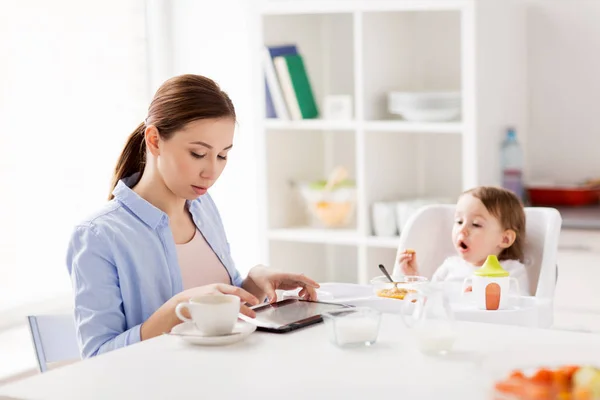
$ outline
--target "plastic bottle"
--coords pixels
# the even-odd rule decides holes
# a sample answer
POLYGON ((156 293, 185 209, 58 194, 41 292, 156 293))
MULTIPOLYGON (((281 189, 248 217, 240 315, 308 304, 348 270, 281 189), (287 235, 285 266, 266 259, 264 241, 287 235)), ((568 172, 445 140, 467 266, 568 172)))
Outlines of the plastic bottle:
POLYGON ((501 149, 501 161, 502 187, 513 192, 522 200, 524 200, 523 173, 523 153, 520 145, 516 137, 516 133, 514 128, 508 128, 505 139, 502 144, 501 149))

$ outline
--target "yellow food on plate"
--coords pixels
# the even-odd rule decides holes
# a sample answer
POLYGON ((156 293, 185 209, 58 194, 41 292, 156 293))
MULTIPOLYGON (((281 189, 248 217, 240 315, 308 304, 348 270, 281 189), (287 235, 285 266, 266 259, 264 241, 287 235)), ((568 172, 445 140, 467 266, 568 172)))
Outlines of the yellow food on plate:
POLYGON ((407 294, 412 292, 416 292, 415 290, 411 290, 402 288, 398 288, 394 287, 395 288, 386 289, 382 289, 377 291, 377 296, 381 297, 398 299, 403 300, 407 294))

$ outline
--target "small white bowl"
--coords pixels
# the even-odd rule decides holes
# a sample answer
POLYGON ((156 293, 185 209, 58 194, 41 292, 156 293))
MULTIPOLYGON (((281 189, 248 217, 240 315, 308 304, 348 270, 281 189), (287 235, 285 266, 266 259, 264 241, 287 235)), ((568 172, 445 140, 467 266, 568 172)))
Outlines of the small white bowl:
POLYGON ((335 344, 341 347, 354 347, 371 346, 376 342, 379 331, 381 316, 381 312, 368 307, 354 307, 324 312, 322 316, 328 331, 330 341, 335 344))
POLYGON ((455 120, 459 118, 461 111, 461 97, 460 92, 388 92, 388 111, 392 114, 400 115, 405 119, 409 121, 435 122, 439 122, 455 120))
POLYGON ((405 276, 401 279, 395 282, 395 284, 390 282, 387 277, 382 275, 374 278, 370 282, 374 293, 380 297, 387 297, 380 295, 380 291, 385 290, 393 289, 395 286, 399 289, 404 289, 410 292, 418 290, 419 286, 425 283, 429 282, 428 278, 421 276, 405 276))

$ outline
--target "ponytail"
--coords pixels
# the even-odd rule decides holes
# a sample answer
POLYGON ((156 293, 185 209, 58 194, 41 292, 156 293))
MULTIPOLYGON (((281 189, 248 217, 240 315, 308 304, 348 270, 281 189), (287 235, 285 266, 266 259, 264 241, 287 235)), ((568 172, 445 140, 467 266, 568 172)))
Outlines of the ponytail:
MULTIPOLYGON (((112 192, 120 180, 136 173, 140 173, 140 178, 144 168, 145 160, 145 145, 144 147, 145 138, 144 134, 146 125, 143 121, 129 136, 116 165, 108 200, 112 200, 114 196, 113 196, 112 192)), ((138 183, 135 181, 134 185, 138 183)))

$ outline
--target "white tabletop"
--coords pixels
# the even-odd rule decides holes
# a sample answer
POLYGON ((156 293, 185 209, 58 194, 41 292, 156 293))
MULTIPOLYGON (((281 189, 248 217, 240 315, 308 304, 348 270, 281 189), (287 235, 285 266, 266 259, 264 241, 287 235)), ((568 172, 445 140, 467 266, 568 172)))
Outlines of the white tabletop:
POLYGON ((466 322, 458 323, 459 335, 454 354, 445 358, 426 357, 416 350, 410 334, 396 315, 384 314, 378 341, 374 346, 360 349, 340 349, 329 342, 324 323, 283 335, 255 332, 242 342, 222 347, 204 347, 187 344, 177 337, 163 336, 40 375, 0 388, 0 394, 25 399, 53 400, 84 399, 191 399, 211 398, 232 399, 267 398, 339 398, 352 399, 403 393, 403 398, 435 399, 448 398, 485 399, 486 375, 476 360, 491 349, 509 347, 515 344, 545 346, 551 349, 574 345, 588 347, 600 361, 600 335, 572 332, 466 322))

